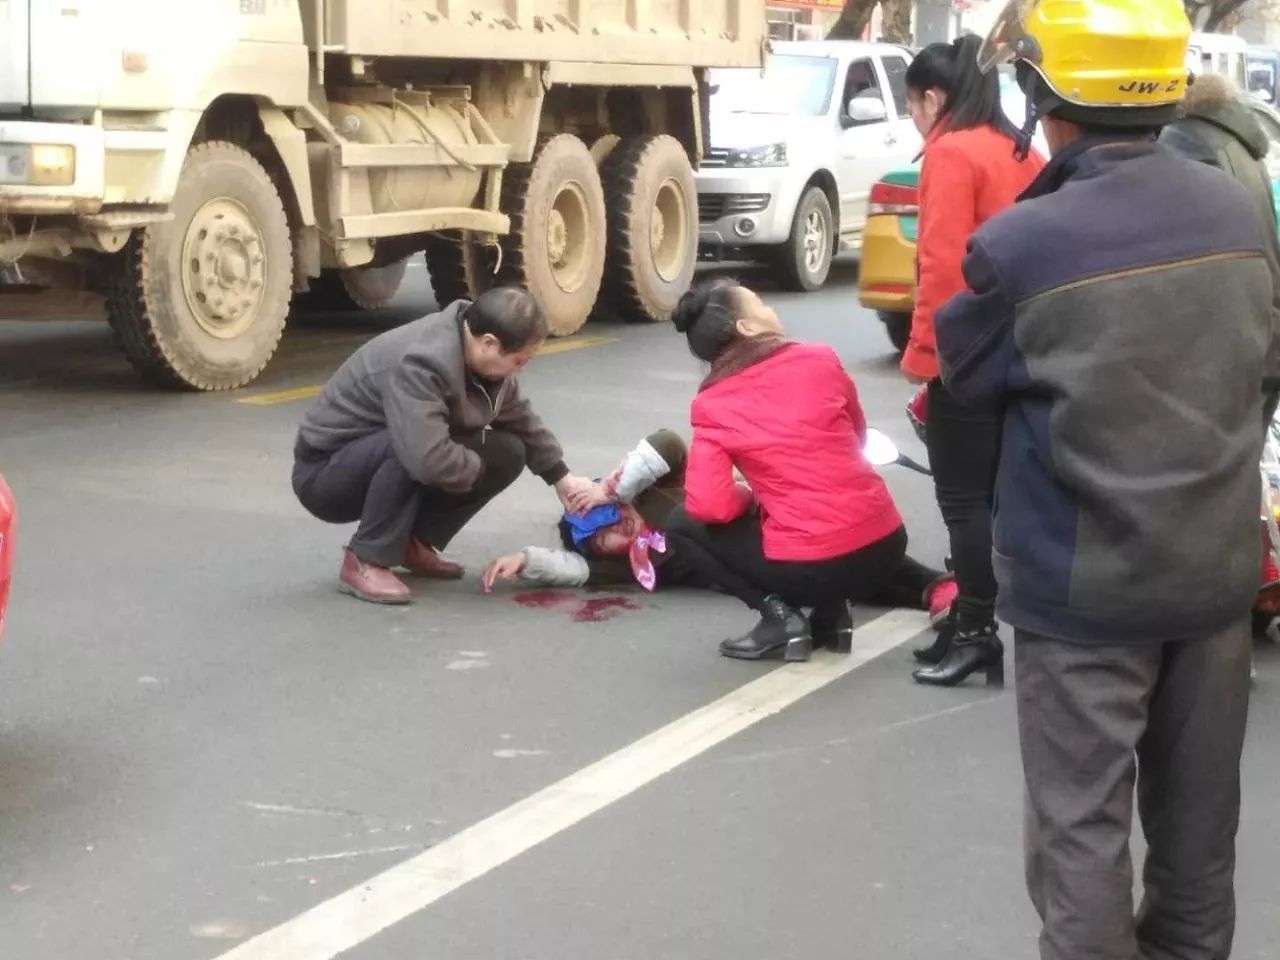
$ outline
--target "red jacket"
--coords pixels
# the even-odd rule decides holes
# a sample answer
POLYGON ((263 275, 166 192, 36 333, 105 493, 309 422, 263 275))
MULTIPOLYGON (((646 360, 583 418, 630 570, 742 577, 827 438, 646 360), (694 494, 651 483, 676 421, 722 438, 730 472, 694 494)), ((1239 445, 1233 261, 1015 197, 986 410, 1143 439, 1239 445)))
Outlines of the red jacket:
POLYGON ((1044 159, 1034 151, 1022 162, 1013 157, 1014 142, 988 125, 933 135, 926 142, 919 194, 920 217, 917 250, 917 281, 910 342, 900 364, 905 372, 930 380, 939 376, 934 333, 934 314, 949 299, 966 288, 961 269, 969 238, 980 225, 1013 204, 1044 167, 1044 159))
POLYGON ((685 504, 690 517, 706 524, 729 523, 746 513, 755 499, 761 507, 764 554, 773 561, 818 561, 845 555, 894 533, 903 523, 883 480, 860 453, 867 426, 853 383, 834 352, 827 346, 794 344, 700 392, 692 404, 693 438, 686 469, 685 504), (735 465, 751 486, 750 490, 734 481, 735 465))

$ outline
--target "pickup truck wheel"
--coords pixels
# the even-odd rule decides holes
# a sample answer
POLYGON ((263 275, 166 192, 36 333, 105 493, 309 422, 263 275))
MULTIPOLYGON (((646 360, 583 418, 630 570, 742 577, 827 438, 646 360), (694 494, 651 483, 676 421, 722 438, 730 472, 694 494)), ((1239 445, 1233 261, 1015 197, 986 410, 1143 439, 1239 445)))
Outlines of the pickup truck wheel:
POLYGON ((878 311, 878 315, 884 326, 889 338, 895 349, 900 355, 905 352, 910 339, 912 314, 903 312, 878 311))
POLYGON ((816 291, 824 285, 830 271, 834 248, 834 219, 829 199, 819 186, 811 186, 803 194, 794 218, 790 239, 778 253, 778 278, 787 289, 804 292, 816 291))
POLYGON ((560 134, 541 141, 531 164, 511 164, 504 175, 502 208, 511 218, 511 232, 502 240, 503 256, 497 282, 524 286, 537 296, 546 311, 552 336, 565 336, 577 332, 586 322, 599 295, 605 260, 606 213, 600 175, 586 145, 574 135, 560 134))
POLYGON ((458 300, 472 300, 495 283, 493 268, 495 261, 493 246, 486 247, 473 240, 468 232, 451 231, 430 236, 425 252, 427 267, 437 305, 442 308, 458 300))
POLYGON ((660 322, 669 320, 681 296, 688 290, 695 272, 697 246, 696 189, 693 171, 684 148, 674 137, 662 136, 628 138, 615 145, 601 166, 608 211, 608 250, 604 289, 596 314, 633 322, 660 322))
POLYGON ((311 309, 340 311, 371 310, 384 308, 390 304, 399 290, 404 278, 410 258, 405 259, 379 267, 370 266, 340 269, 325 269, 313 283, 310 290, 300 299, 300 303, 311 309))
POLYGON ((109 321, 129 361, 145 379, 164 385, 210 391, 233 389, 254 380, 273 355, 284 331, 292 290, 292 250, 290 228, 280 196, 267 171, 246 150, 228 142, 205 142, 189 149, 171 208, 174 219, 138 230, 121 253, 122 265, 108 294, 109 321))

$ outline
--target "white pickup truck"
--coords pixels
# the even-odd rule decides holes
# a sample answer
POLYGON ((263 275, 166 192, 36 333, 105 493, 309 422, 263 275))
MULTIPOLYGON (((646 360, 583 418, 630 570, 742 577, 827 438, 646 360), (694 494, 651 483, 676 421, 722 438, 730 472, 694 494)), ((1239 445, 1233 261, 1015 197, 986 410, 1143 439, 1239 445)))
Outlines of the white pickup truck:
POLYGON ((905 75, 913 54, 895 45, 828 41, 775 43, 764 70, 724 69, 712 71, 711 150, 697 177, 700 230, 699 254, 702 261, 757 260, 774 263, 780 280, 790 289, 812 291, 825 284, 833 256, 840 249, 859 249, 867 214, 867 200, 873 185, 887 170, 909 165, 923 144, 907 112, 905 75))

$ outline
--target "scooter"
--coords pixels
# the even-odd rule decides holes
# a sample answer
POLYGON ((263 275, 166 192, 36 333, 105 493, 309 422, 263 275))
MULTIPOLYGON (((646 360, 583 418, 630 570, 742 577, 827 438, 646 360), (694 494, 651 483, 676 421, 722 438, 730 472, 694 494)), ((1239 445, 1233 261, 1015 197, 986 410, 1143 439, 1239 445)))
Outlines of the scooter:
POLYGON ((1253 626, 1255 637, 1267 636, 1274 621, 1280 614, 1280 414, 1269 424, 1260 462, 1262 484, 1261 499, 1261 530, 1263 557, 1260 586, 1253 610, 1253 626))
POLYGON ((869 428, 863 446, 863 453, 868 462, 875 466, 898 465, 927 476, 932 476, 931 470, 901 452, 889 437, 877 429, 869 428))

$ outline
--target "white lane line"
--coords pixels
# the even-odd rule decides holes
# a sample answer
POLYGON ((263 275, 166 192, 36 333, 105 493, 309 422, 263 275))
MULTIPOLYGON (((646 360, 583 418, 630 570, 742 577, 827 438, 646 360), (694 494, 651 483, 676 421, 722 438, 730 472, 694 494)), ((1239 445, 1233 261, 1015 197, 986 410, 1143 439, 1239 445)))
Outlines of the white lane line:
POLYGON ((854 631, 852 653, 844 657, 820 652, 808 663, 783 666, 686 715, 403 862, 222 954, 217 960, 330 960, 626 796, 711 748, 855 670, 927 628, 927 618, 920 612, 897 610, 885 614, 854 631))

